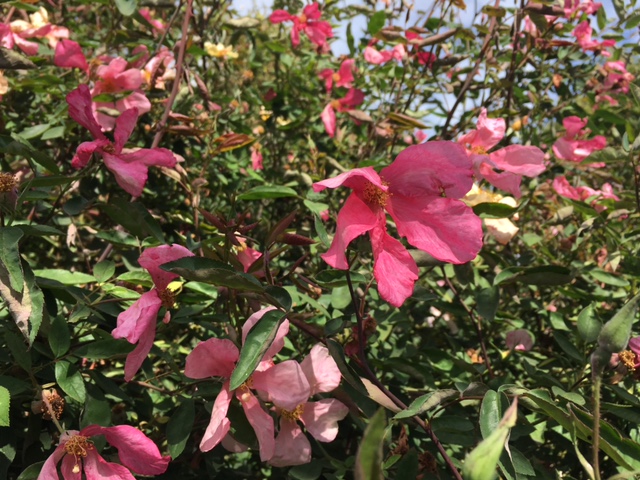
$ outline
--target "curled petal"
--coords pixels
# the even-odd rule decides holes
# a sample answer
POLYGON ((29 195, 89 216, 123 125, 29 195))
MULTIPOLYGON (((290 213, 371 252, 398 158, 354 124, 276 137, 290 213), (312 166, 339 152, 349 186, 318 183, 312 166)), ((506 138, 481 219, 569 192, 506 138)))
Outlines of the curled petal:
POLYGON ((371 230, 370 234, 374 260, 374 276, 378 284, 378 289, 381 297, 395 307, 400 307, 413 292, 415 282, 418 278, 418 269, 412 257, 403 245, 397 240, 389 236, 383 225, 371 230))
POLYGON ((501 141, 505 134, 506 128, 505 120, 501 118, 493 119, 488 118, 486 109, 482 107, 477 124, 477 133, 472 145, 482 147, 487 150, 491 149, 501 141))
POLYGON ((130 137, 136 125, 139 115, 137 109, 133 108, 125 111, 115 120, 115 130, 114 134, 115 146, 115 152, 119 154, 130 137))
POLYGON ((304 405, 304 410, 300 418, 308 431, 316 440, 323 442, 330 442, 334 440, 338 433, 338 422, 346 417, 349 411, 348 407, 336 399, 323 399, 317 402, 309 402, 304 405))
POLYGON ((478 168, 479 176, 485 179, 494 186, 511 194, 516 198, 520 198, 521 196, 520 184, 523 176, 505 171, 501 172, 497 172, 491 167, 489 163, 481 163, 478 168))
POLYGON ((184 374, 189 378, 200 379, 211 377, 219 377, 230 378, 232 372, 239 357, 239 353, 238 349, 231 340, 225 339, 212 338, 199 343, 187 357, 184 374))
POLYGON ((359 236, 373 229, 381 223, 384 223, 384 212, 380 209, 373 211, 370 206, 361 200, 355 193, 348 197, 338 215, 337 224, 337 229, 330 248, 327 252, 321 255, 324 261, 334 268, 345 270, 349 268, 348 262, 345 253, 350 242, 359 236))
POLYGON ((335 361, 331 356, 327 348, 321 344, 316 344, 305 358, 300 365, 308 381, 311 388, 310 396, 322 392, 330 392, 339 386, 341 379, 341 374, 335 361))
POLYGON ((305 435, 295 421, 285 419, 281 418, 278 436, 275 441, 275 453, 268 462, 272 465, 278 467, 301 465, 311 462, 311 445, 305 435))
POLYGON ((66 454, 65 445, 61 438, 61 443, 57 446, 53 453, 48 457, 44 464, 38 477, 38 480, 60 480, 57 471, 57 465, 66 454))
POLYGON ((200 444, 200 449, 203 453, 209 451, 222 441, 229 431, 230 427, 230 422, 227 416, 228 409, 232 398, 231 392, 229 390, 229 382, 225 382, 214 403, 211 418, 200 444))
POLYGON ((117 326, 112 333, 113 337, 117 339, 121 338, 125 338, 131 343, 137 343, 146 330, 149 323, 155 323, 163 301, 158 296, 157 290, 152 290, 145 293, 130 307, 118 315, 117 322, 117 326))
POLYGON ((67 95, 66 100, 69 106, 69 114, 75 121, 88 130, 96 140, 107 140, 93 114, 92 107, 92 100, 90 91, 87 85, 82 84, 67 95))
POLYGON ((313 184, 313 188, 314 192, 319 192, 327 188, 336 188, 343 186, 350 188, 357 192, 363 192, 365 188, 368 184, 372 184, 379 189, 386 192, 389 188, 383 182, 377 172, 371 167, 353 169, 336 176, 313 184))
POLYGON ((195 256, 194 254, 186 248, 176 243, 171 245, 164 245, 156 247, 147 248, 139 257, 139 264, 149 272, 156 287, 160 290, 165 290, 171 281, 178 277, 178 275, 161 269, 160 265, 174 261, 182 258, 195 256))

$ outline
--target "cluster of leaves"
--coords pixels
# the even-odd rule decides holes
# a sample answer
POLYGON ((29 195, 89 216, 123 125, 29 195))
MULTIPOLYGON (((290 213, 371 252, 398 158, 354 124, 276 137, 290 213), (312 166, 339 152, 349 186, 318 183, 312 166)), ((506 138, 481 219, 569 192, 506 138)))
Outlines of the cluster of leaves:
MULTIPOLYGON (((344 6, 330 0, 320 5, 321 20, 305 18, 301 1, 276 0, 272 10, 285 10, 273 21, 259 14, 239 15, 232 3, 221 0, 155 4, 152 11, 132 0, 46 4, 51 25, 63 26, 89 62, 70 65, 45 35, 22 38, 14 21, 31 22, 39 4, 6 1, 2 6, 0 92, 0 294, 0 478, 35 479, 60 440, 58 429, 109 432, 100 428, 131 424, 172 457, 162 478, 493 478, 631 478, 640 468, 640 407, 632 363, 613 362, 626 347, 635 315, 640 271, 637 220, 640 216, 640 105, 638 28, 640 16, 634 0, 614 0, 612 9, 574 0, 562 5, 533 2, 512 7, 488 4, 474 12, 460 0, 423 5, 391 0, 344 6), (482 108, 507 124, 498 148, 511 145, 536 146, 545 152, 546 171, 534 178, 525 178, 522 198, 511 204, 499 203, 496 188, 473 207, 486 226, 484 245, 475 260, 455 267, 411 251, 421 271, 412 296, 396 309, 377 292, 369 243, 361 237, 348 247, 349 272, 331 269, 320 257, 330 246, 338 210, 349 192, 313 192, 312 184, 354 168, 388 166, 402 150, 425 139, 456 140, 474 128, 482 108), (331 394, 350 408, 333 443, 311 442, 313 460, 288 469, 260 462, 257 438, 239 405, 230 405, 233 438, 251 450, 232 454, 220 446, 206 453, 198 449, 223 382, 185 376, 186 357, 204 340, 229 337, 242 349, 230 383, 237 389, 249 380, 285 315, 292 327, 276 360, 303 360, 317 342, 325 344, 342 375, 342 385, 331 394), (150 168, 141 194, 134 200, 123 189, 121 176, 97 155, 81 169, 71 167, 78 145, 96 139, 69 116, 67 96, 81 85, 105 81, 98 73, 118 56, 143 73, 140 91, 148 100, 126 145, 170 150, 178 159, 175 168, 150 168), (159 322, 150 353, 130 381, 125 381, 125 360, 134 348, 126 339, 112 337, 119 318, 157 280, 137 263, 143 250, 176 243, 195 254, 162 267, 173 274, 169 288, 178 299, 169 323, 159 322), (252 314, 269 304, 280 309, 242 344, 242 326, 252 314), (598 135, 607 142, 575 160, 552 148, 561 137, 574 153, 598 135), (326 83, 348 58, 352 60, 352 85, 326 83), (495 221, 510 219, 520 230, 507 240, 495 234, 495 221), (593 42, 573 32, 584 21, 591 21, 593 42), (586 123, 571 136, 563 120, 575 116, 586 123), (329 21, 335 38, 325 38, 312 28, 329 21), (37 43, 36 52, 20 50, 24 39, 37 43), (147 68, 149 60, 161 54, 170 60, 147 68), (571 182, 571 193, 557 187, 560 176, 571 182), (341 101, 357 89, 363 101, 341 101), (297 29, 299 45, 291 45, 290 29, 297 29), (622 62, 623 74, 606 62, 622 62)), ((132 90, 93 92, 98 114, 110 117, 132 90)), ((115 460, 114 450, 98 437, 93 446, 115 460)))

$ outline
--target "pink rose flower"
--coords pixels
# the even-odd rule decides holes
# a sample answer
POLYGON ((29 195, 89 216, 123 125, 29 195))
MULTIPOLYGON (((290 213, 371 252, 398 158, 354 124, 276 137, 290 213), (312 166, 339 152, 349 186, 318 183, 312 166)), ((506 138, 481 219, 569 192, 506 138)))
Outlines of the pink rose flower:
POLYGON ((327 39, 333 37, 333 31, 331 25, 326 21, 320 21, 321 14, 318 3, 315 2, 304 7, 303 12, 300 16, 295 16, 284 10, 276 10, 271 14, 270 19, 271 23, 276 24, 288 21, 293 21, 293 26, 291 33, 291 40, 294 47, 298 46, 300 42, 300 32, 303 31, 308 37, 311 42, 322 48, 327 47, 327 39))
MULTIPOLYGON (((198 344, 186 358, 185 375, 190 378, 199 379, 214 377, 223 377, 225 381, 214 403, 210 422, 200 443, 200 451, 207 452, 223 441, 228 434, 231 426, 227 413, 234 394, 241 405, 249 422, 254 429, 259 443, 260 457, 262 461, 267 461, 273 456, 275 445, 273 419, 264 409, 248 385, 252 385, 252 380, 247 382, 235 391, 231 391, 229 380, 239 358, 239 350, 230 340, 224 339, 212 338, 198 344)), ((285 319, 281 324, 271 345, 253 375, 273 367, 272 358, 284 347, 284 338, 289 330, 289 322, 285 319)), ((243 343, 251 329, 266 313, 275 308, 269 307, 252 314, 242 327, 242 337, 243 343)), ((222 445, 232 447, 235 451, 238 446, 231 438, 222 445)), ((267 395, 272 390, 268 387, 267 395)))
POLYGON ((584 186, 572 187, 564 176, 554 178, 553 187, 558 194, 566 198, 584 202, 590 198, 594 199, 589 203, 599 212, 606 210, 606 207, 598 204, 599 201, 605 199, 612 199, 616 201, 621 200, 613 192, 612 186, 607 182, 603 185, 601 190, 597 190, 584 186))
POLYGON ((167 288, 169 283, 180 276, 160 269, 160 265, 186 257, 195 256, 188 249, 176 244, 148 248, 139 256, 139 264, 148 271, 152 278, 155 288, 145 293, 129 308, 118 315, 117 326, 111 334, 115 339, 126 338, 131 344, 137 344, 136 348, 128 354, 125 363, 125 380, 129 382, 138 371, 152 348, 155 337, 157 316, 162 306, 166 307, 167 312, 163 321, 168 322, 170 318, 170 314, 168 310, 174 306, 175 294, 167 288))
POLYGON ((351 88, 354 81, 353 72, 355 65, 355 60, 351 59, 347 59, 341 63, 340 69, 336 72, 330 69, 324 69, 319 73, 319 77, 325 81, 325 85, 327 92, 331 93, 334 83, 336 87, 351 88))
POLYGON ((140 196, 147 181, 149 166, 160 166, 170 168, 176 166, 176 159, 172 152, 164 148, 140 149, 127 153, 123 153, 124 146, 131 135, 136 124, 139 113, 136 108, 127 109, 116 121, 114 137, 114 142, 109 141, 103 133, 93 114, 91 97, 88 87, 81 84, 77 89, 68 94, 66 98, 69 108, 69 116, 89 131, 94 138, 93 142, 85 142, 78 146, 76 153, 72 161, 72 166, 77 169, 85 167, 94 153, 100 154, 106 167, 114 174, 117 182, 125 191, 135 197, 140 196))
POLYGON ((66 39, 62 39, 57 44, 55 48, 54 59, 54 65, 64 68, 78 68, 88 73, 89 69, 89 66, 80 46, 77 42, 66 39))
POLYGON ((406 49, 401 43, 389 50, 379 51, 371 46, 367 46, 364 50, 363 55, 366 61, 371 64, 378 65, 386 63, 392 59, 394 59, 400 62, 406 57, 406 49))
POLYGON ((91 425, 79 431, 67 431, 61 436, 59 444, 45 462, 37 480, 59 480, 57 469, 58 463, 62 462, 60 469, 64 480, 74 480, 82 478, 83 473, 87 480, 108 479, 133 480, 130 470, 138 474, 151 476, 163 474, 167 469, 171 457, 161 455, 156 445, 140 431, 132 426, 124 425, 109 427, 103 427, 96 425, 91 425), (111 463, 104 460, 97 451, 89 437, 103 435, 109 444, 118 449, 118 456, 121 464, 111 463))
POLYGON ((607 144, 606 137, 599 135, 590 140, 580 139, 579 137, 583 138, 590 132, 585 128, 588 122, 588 118, 582 119, 576 116, 570 116, 563 119, 563 125, 566 131, 564 136, 558 139, 554 144, 552 148, 555 155, 560 159, 578 163, 584 160, 595 151, 603 150, 607 144))
POLYGON ((496 187, 508 192, 516 198, 521 198, 520 184, 523 176, 534 177, 545 171, 544 154, 539 148, 533 146, 511 145, 494 151, 490 153, 488 151, 494 147, 501 141, 505 134, 506 127, 504 119, 491 119, 487 117, 486 109, 482 108, 477 123, 477 130, 473 130, 461 137, 457 142, 466 148, 475 170, 475 174, 478 179, 484 179, 496 187))
POLYGON ((584 12, 588 15, 595 14, 602 6, 602 4, 594 2, 591 0, 585 0, 584 2, 581 0, 564 0, 564 10, 566 18, 571 18, 575 15, 580 12, 584 12))
POLYGON ((615 46, 615 40, 605 40, 601 42, 592 39, 592 33, 593 31, 587 19, 576 26, 572 33, 573 36, 576 37, 577 42, 583 51, 592 51, 600 53, 607 58, 612 54, 604 49, 615 46))
POLYGON ((337 230, 330 248, 322 257, 332 267, 344 270, 350 268, 345 254, 349 243, 362 234, 369 233, 374 257, 374 273, 381 296, 394 306, 401 306, 412 293, 414 284, 418 277, 417 265, 402 243, 388 235, 386 228, 386 211, 394 219, 399 235, 406 238, 410 244, 442 261, 460 264, 474 259, 482 245, 482 221, 460 200, 472 187, 472 165, 463 148, 453 142, 437 141, 408 147, 398 155, 394 162, 378 174, 372 167, 358 168, 323 181, 315 183, 313 187, 316 192, 345 185, 353 191, 344 204, 337 218, 337 230))
POLYGON ((336 111, 343 112, 354 109, 364 102, 364 94, 360 89, 351 88, 343 98, 329 102, 321 114, 321 118, 325 127, 326 131, 332 139, 335 135, 337 122, 336 117, 336 111))

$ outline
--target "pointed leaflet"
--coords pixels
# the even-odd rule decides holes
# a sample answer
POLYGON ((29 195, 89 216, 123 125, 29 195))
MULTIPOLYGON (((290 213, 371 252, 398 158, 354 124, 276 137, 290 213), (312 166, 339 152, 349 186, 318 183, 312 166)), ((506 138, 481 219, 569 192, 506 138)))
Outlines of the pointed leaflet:
POLYGON ((179 275, 188 280, 197 281, 238 290, 258 292, 262 292, 263 288, 259 281, 253 276, 234 270, 231 266, 208 258, 196 257, 186 257, 175 261, 166 263, 161 266, 162 269, 179 275))
POLYGON ((269 311, 263 315, 253 328, 249 332, 244 342, 239 359, 230 379, 230 390, 234 390, 240 387, 251 375, 271 345, 275 337, 279 327, 286 315, 286 313, 276 309, 269 311))
POLYGON ((383 459, 383 446, 386 427, 386 417, 385 410, 381 407, 371 419, 366 429, 356 457, 355 474, 356 480, 381 480, 383 477, 382 465, 383 459))

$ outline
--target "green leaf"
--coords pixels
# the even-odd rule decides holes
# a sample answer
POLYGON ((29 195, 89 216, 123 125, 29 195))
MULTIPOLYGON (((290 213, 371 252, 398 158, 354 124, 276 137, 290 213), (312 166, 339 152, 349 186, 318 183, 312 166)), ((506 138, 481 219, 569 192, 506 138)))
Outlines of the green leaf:
POLYGON ((63 360, 56 363, 55 368, 55 376, 58 384, 66 394, 79 403, 84 404, 86 396, 86 391, 83 378, 76 366, 66 361, 63 360))
POLYGON ((291 188, 282 186, 257 186, 237 196, 238 200, 257 200, 277 198, 292 197, 297 196, 297 192, 291 188))
POLYGON ((503 412, 501 400, 501 394, 493 390, 490 390, 486 392, 481 404, 480 413, 480 430, 483 438, 488 438, 498 427, 503 412))
POLYGON ((0 386, 0 427, 9 427, 10 425, 9 410, 10 412, 10 392, 4 387, 0 386))
POLYGON ((284 288, 275 286, 267 286, 264 293, 267 300, 273 305, 287 312, 291 310, 293 302, 291 296, 284 288))
POLYGON ((45 270, 35 270, 34 274, 38 277, 50 280, 53 280, 65 285, 79 285, 91 283, 95 283, 96 279, 94 276, 79 272, 73 272, 62 269, 47 269, 45 270))
POLYGON ((332 357, 336 363, 344 380, 348 383, 355 389, 365 396, 369 396, 367 389, 360 378, 351 368, 347 363, 346 360, 343 347, 339 343, 332 339, 328 339, 326 345, 332 357))
POLYGON ((58 316, 51 321, 51 327, 49 334, 48 341, 55 358, 58 358, 64 355, 68 350, 70 346, 70 332, 66 321, 64 317, 58 316))
POLYGON ((100 205, 105 212, 113 221, 122 226, 132 234, 142 239, 151 236, 160 243, 165 244, 164 235, 160 226, 142 203, 138 202, 130 202, 121 197, 113 199, 108 205, 100 205))
POLYGON ((383 448, 386 426, 386 414, 384 409, 380 408, 369 422, 359 446, 356 457, 355 476, 355 480, 381 480, 384 478, 382 465, 383 461, 383 448))
MULTIPOLYGON (((23 235, 23 231, 15 227, 6 227, 0 229, 0 261, 6 271, 11 288, 18 293, 22 292, 24 285, 24 278, 18 246, 19 242, 23 235)), ((2 279, 3 283, 7 280, 2 279)))
POLYGON ((64 136, 65 129, 64 126, 57 126, 49 129, 45 132, 44 133, 41 137, 42 140, 47 140, 51 139, 60 138, 64 136))
POLYGON ((625 287, 629 286, 629 282, 624 278, 605 271, 601 269, 594 269, 590 271, 587 274, 599 282, 601 282, 608 285, 620 287, 625 287))
POLYGON ((192 429, 195 418, 195 404, 193 400, 189 399, 185 399, 175 411, 168 422, 166 431, 169 453, 173 459, 177 458, 184 450, 192 429))
POLYGON ((126 341, 118 340, 111 338, 101 340, 97 340, 83 345, 73 350, 74 355, 81 358, 86 358, 89 360, 99 360, 111 358, 117 356, 124 356, 131 352, 134 348, 134 346, 126 341))
POLYGON ((130 16, 136 12, 137 8, 137 0, 115 0, 116 6, 121 14, 125 16, 130 16))
MULTIPOLYGON (((640 107, 640 86, 637 85, 633 83, 630 83, 630 88, 633 97, 637 106, 640 107)), ((640 18, 640 13, 639 16, 640 18)))
POLYGON ((417 398, 404 410, 396 414, 393 418, 398 419, 409 418, 423 413, 439 405, 444 401, 455 398, 459 398, 460 394, 457 390, 449 389, 439 390, 432 392, 430 392, 417 398))
POLYGON ((241 350, 239 359, 230 379, 230 390, 234 390, 241 386, 251 375, 272 343, 276 335, 278 328, 285 317, 286 313, 276 309, 267 312, 263 315, 248 333, 241 350))
POLYGON ((237 271, 231 266, 208 258, 196 257, 186 257, 181 259, 161 265, 162 269, 179 275, 188 280, 197 281, 243 291, 262 292, 264 289, 261 283, 253 276, 237 271))
POLYGON ((497 219, 498 218, 507 218, 512 216, 519 211, 519 208, 515 208, 505 204, 501 203, 480 203, 472 207, 475 214, 483 218, 497 219))
POLYGON ((463 468, 463 478, 470 480, 491 480, 497 477, 497 465, 509 435, 510 429, 516 424, 517 416, 517 396, 493 432, 487 437, 471 452, 467 456, 463 468))
POLYGON ((591 343, 597 340, 599 334, 602 328, 602 324, 595 313, 594 304, 591 304, 582 310, 578 316, 577 325, 578 332, 583 340, 587 343, 591 343))
POLYGON ((93 269, 93 274, 97 282, 102 283, 107 282, 115 273, 115 263, 110 260, 105 260, 95 265, 93 269))
POLYGON ((380 10, 372 15, 369 21, 368 26, 368 32, 373 36, 377 34, 384 26, 386 22, 386 14, 384 10, 380 10))
POLYGON ((485 319, 488 321, 493 321, 495 317, 498 308, 500 297, 500 291, 499 287, 495 286, 483 289, 479 291, 476 297, 477 309, 478 313, 485 319))
MULTIPOLYGON (((347 272, 342 270, 324 270, 316 275, 314 279, 320 286, 329 289, 348 285, 347 276, 347 272)), ((366 283, 366 278, 362 274, 355 272, 349 272, 352 284, 366 283)))
POLYGON ((494 279, 494 285, 515 283, 516 281, 531 285, 541 285, 552 286, 563 285, 569 283, 573 280, 574 276, 569 268, 561 266, 551 265, 537 267, 509 267, 500 272, 494 279))
POLYGON ((21 138, 29 140, 40 136, 46 131, 50 128, 50 124, 46 123, 47 124, 42 124, 29 127, 22 131, 18 134, 21 138))

